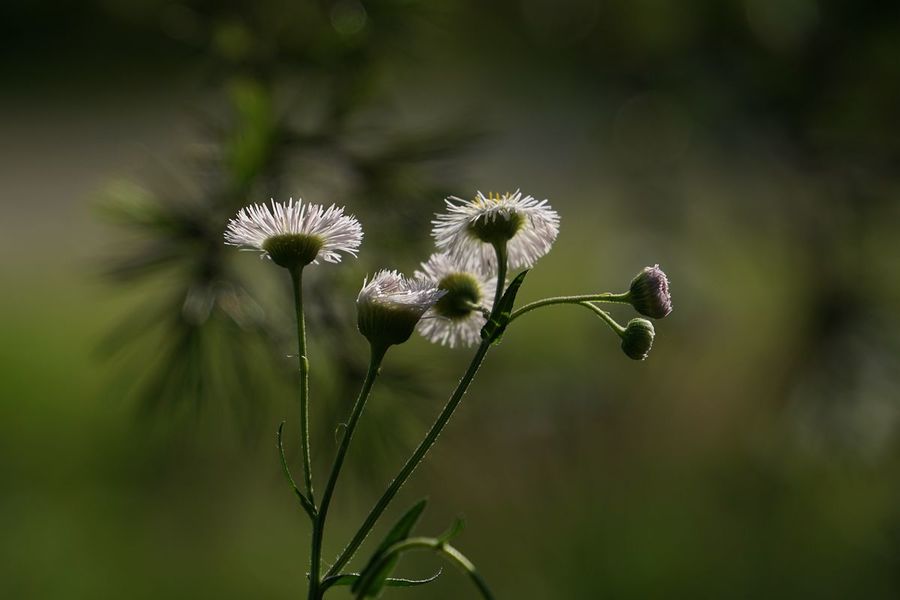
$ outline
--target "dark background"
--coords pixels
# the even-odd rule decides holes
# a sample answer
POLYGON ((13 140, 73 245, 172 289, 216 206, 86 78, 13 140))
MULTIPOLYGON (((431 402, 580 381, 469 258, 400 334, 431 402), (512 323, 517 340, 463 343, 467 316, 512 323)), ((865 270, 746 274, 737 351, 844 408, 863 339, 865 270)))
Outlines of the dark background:
MULTIPOLYGON (((646 363, 629 362, 602 323, 570 306, 539 311, 517 322, 487 361, 455 419, 387 517, 429 494, 422 533, 439 533, 460 513, 468 528, 455 542, 479 567, 499 598, 896 598, 900 593, 900 446, 899 202, 900 10, 886 2, 796 0, 416 1, 13 1, 0 7, 0 282, 0 596, 11 598, 286 598, 304 593, 309 527, 277 468, 272 432, 286 417, 290 459, 298 465, 289 295, 283 272, 220 243, 224 222, 242 205, 275 197, 345 205, 361 219, 367 234, 359 260, 311 269, 312 411, 318 488, 335 446, 333 433, 363 376, 364 348, 352 326, 354 295, 365 274, 385 265, 411 271, 430 253, 429 222, 447 194, 516 190, 549 200, 563 218, 557 245, 532 271, 520 298, 624 289, 640 267, 659 262, 671 278, 675 312, 657 325, 657 343, 646 363)), ((447 397, 470 355, 414 340, 390 355, 339 488, 324 555, 334 557, 447 397)), ((437 583, 422 589, 388 591, 387 598, 467 598, 475 595, 461 574, 449 566, 437 583)), ((441 564, 431 556, 414 556, 401 563, 399 575, 426 576, 441 564)))

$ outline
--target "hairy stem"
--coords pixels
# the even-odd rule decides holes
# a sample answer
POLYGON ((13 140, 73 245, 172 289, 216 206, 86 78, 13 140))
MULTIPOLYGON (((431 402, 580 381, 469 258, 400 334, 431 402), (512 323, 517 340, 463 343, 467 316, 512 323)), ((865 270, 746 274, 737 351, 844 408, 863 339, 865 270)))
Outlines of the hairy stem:
POLYGON ((554 297, 542 299, 528 304, 514 311, 511 315, 510 322, 523 315, 533 310, 546 306, 558 304, 583 304, 589 302, 624 303, 626 304, 630 302, 630 297, 628 292, 620 294, 608 293, 567 296, 554 297))
MULTIPOLYGON (((326 574, 326 577, 335 575, 349 561, 368 535, 390 503, 436 441, 453 414, 475 376, 491 346, 490 342, 482 341, 462 378, 447 403, 422 441, 367 516, 363 524, 326 574)), ((496 313, 499 300, 504 293, 507 262, 506 247, 498 244, 495 248, 498 261, 498 274, 497 289, 493 309, 496 313)))
POLYGON ((490 347, 489 342, 482 342, 467 370, 450 399, 427 434, 365 519, 363 524, 338 558, 326 575, 331 576, 339 572, 342 567, 349 561, 370 532, 387 507, 436 441, 444 427, 450 419, 476 373, 490 347))
POLYGON ((580 302, 579 304, 589 309, 596 314, 607 323, 607 324, 615 333, 621 337, 624 334, 625 328, 620 325, 613 319, 609 313, 592 304, 589 302, 580 302))
POLYGON ((506 277, 508 264, 507 255, 507 247, 505 243, 499 243, 494 245, 497 261, 498 268, 497 279, 497 283, 494 300, 492 305, 495 309, 503 295, 506 282, 506 277))
POLYGON ((326 517, 339 475, 354 432, 372 388, 388 347, 378 347, 372 346, 371 351, 370 364, 358 397, 353 407, 342 436, 331 470, 314 523, 311 553, 310 589, 309 600, 318 600, 325 591, 320 589, 321 583, 320 575, 322 546, 326 517))
POLYGON ((315 504, 313 490, 310 446, 309 439, 309 416, 308 406, 309 384, 309 364, 307 356, 307 351, 304 310, 303 306, 302 283, 303 266, 298 267, 290 270, 292 279, 295 305, 297 316, 298 342, 298 355, 300 379, 300 436, 304 473, 304 482, 307 498, 314 507, 315 504))

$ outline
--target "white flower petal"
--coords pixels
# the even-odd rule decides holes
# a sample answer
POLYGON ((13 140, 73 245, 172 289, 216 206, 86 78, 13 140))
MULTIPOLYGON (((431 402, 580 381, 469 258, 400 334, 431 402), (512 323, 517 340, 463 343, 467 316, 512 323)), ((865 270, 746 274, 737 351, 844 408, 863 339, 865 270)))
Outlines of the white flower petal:
POLYGON ((225 244, 250 248, 259 250, 265 254, 264 244, 269 237, 294 234, 314 235, 322 240, 322 247, 319 251, 314 262, 322 261, 336 263, 341 261, 341 252, 355 256, 363 238, 362 227, 355 217, 344 214, 344 208, 333 205, 326 208, 320 205, 305 203, 291 199, 286 203, 271 201, 271 206, 264 204, 256 204, 245 207, 238 212, 237 216, 229 221, 225 234, 225 244))
POLYGON ((473 201, 467 201, 452 196, 446 200, 447 212, 437 215, 432 232, 438 248, 447 252, 469 268, 485 271, 496 269, 496 257, 493 247, 474 236, 471 231, 471 225, 480 219, 491 220, 499 216, 507 217, 513 213, 522 217, 523 225, 507 243, 508 265, 511 269, 531 267, 540 258, 549 252, 559 232, 559 215, 551 208, 546 200, 539 201, 530 196, 523 196, 519 190, 514 193, 487 197, 479 191, 473 201))
MULTIPOLYGON (((481 311, 474 310, 464 317, 450 318, 437 314, 434 308, 430 308, 418 323, 417 331, 429 341, 453 348, 457 346, 471 346, 480 342, 480 332, 486 321, 481 311)), ((478 284, 481 292, 480 304, 488 310, 492 308, 496 285, 496 276, 486 271, 469 269, 460 261, 446 253, 437 253, 432 255, 426 263, 422 263, 422 271, 416 271, 416 276, 428 280, 437 285, 446 277, 456 274, 470 275, 478 284)))
POLYGON ((407 278, 395 270, 381 270, 370 279, 366 279, 356 301, 361 304, 375 303, 407 308, 423 314, 435 304, 444 294, 432 282, 419 277, 407 278))

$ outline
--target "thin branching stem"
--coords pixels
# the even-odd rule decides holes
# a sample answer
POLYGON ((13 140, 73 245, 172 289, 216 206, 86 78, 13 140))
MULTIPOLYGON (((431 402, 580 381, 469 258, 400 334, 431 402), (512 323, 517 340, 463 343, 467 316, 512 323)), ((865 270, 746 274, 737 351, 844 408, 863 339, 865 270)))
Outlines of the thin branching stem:
POLYGON ((321 587, 320 577, 322 546, 326 519, 329 507, 340 472, 354 432, 372 388, 388 348, 372 346, 369 367, 358 397, 353 407, 342 436, 329 476, 314 523, 312 542, 309 600, 318 600, 325 591, 321 587))
MULTIPOLYGON (((479 346, 467 369, 447 403, 424 438, 367 516, 362 525, 326 574, 326 578, 337 574, 349 561, 366 538, 390 503, 434 444, 452 416, 475 376, 491 346, 490 341, 484 340, 479 346)), ((497 296, 495 298, 494 309, 495 314, 505 288, 506 266, 506 247, 495 246, 498 262, 497 296)))
POLYGON ((533 310, 546 306, 558 304, 583 304, 589 302, 597 302, 627 304, 630 302, 630 297, 628 292, 619 294, 609 293, 591 294, 545 298, 525 305, 513 312, 510 317, 510 322, 523 315, 533 310))
POLYGON ((609 313, 589 302, 580 302, 579 304, 589 309, 606 322, 609 327, 620 337, 624 334, 625 328, 618 324, 609 313))
POLYGON ((308 408, 309 382, 309 364, 307 356, 307 351, 305 319, 303 305, 302 282, 303 266, 290 270, 291 274, 297 318, 298 340, 298 356, 300 379, 300 436, 304 473, 304 481, 307 498, 314 507, 315 505, 312 479, 311 456, 309 437, 309 413, 308 408))
POLYGON ((498 265, 497 284, 492 307, 496 307, 503 295, 506 283, 506 277, 508 264, 507 255, 507 248, 506 243, 499 243, 494 245, 498 265))

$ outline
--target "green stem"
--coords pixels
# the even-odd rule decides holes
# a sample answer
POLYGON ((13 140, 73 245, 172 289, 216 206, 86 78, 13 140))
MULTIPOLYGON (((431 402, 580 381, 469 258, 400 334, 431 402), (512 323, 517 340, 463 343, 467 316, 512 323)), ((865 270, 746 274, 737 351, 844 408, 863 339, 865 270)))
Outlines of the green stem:
POLYGON ((444 543, 441 548, 441 552, 455 563, 467 573, 477 588, 478 588, 485 600, 493 600, 493 596, 487 584, 477 571, 472 563, 454 547, 444 543))
MULTIPOLYGON (((482 341, 462 378, 447 403, 422 441, 367 516, 363 524, 328 571, 326 577, 334 576, 353 556, 390 503, 433 445, 450 419, 475 376, 491 346, 490 342, 482 341)), ((505 286, 506 262, 506 246, 495 245, 498 262, 498 270, 497 293, 493 307, 495 312, 505 286)))
POLYGON ((506 282, 506 276, 508 264, 507 255, 507 247, 505 242, 503 243, 494 244, 498 267, 497 283, 494 300, 492 307, 496 307, 503 295, 506 282))
POLYGON ((427 434, 365 519, 363 524, 326 574, 326 578, 336 574, 351 558, 370 532, 387 507, 436 441, 442 430, 450 419, 476 373, 490 347, 490 343, 482 341, 467 370, 450 399, 427 434))
POLYGON ((588 302, 580 302, 579 304, 586 307, 594 312, 609 325, 610 328, 621 337, 624 334, 625 328, 620 325, 613 319, 609 313, 588 302))
POLYGON ((626 303, 630 303, 630 297, 628 292, 620 294, 608 293, 553 297, 536 301, 523 306, 512 313, 510 318, 510 322, 523 315, 533 310, 546 306, 557 304, 583 304, 589 302, 626 303))
POLYGON ((362 413, 388 348, 372 346, 369 367, 361 389, 343 433, 322 498, 314 524, 312 540, 312 547, 309 600, 319 600, 324 590, 320 590, 321 581, 320 576, 322 545, 326 518, 332 496, 347 452, 356 426, 362 413))
POLYGON ((298 355, 300 379, 300 436, 303 461, 305 490, 307 497, 311 504, 315 506, 313 491, 309 429, 308 401, 309 389, 309 364, 307 356, 307 350, 302 290, 302 283, 303 265, 290 270, 291 274, 297 318, 298 340, 298 355))

